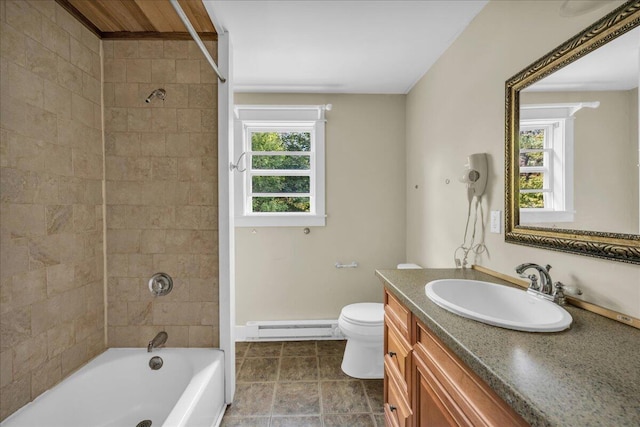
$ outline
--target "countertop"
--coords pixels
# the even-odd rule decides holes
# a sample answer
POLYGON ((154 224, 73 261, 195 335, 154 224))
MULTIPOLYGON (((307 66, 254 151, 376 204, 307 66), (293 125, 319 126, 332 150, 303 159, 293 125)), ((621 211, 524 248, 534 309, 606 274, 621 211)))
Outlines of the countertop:
POLYGON ((454 278, 481 280, 516 287, 507 282, 476 270, 448 269, 424 269, 420 270, 379 270, 375 273, 383 282, 386 288, 402 302, 478 375, 482 378, 518 413, 533 426, 587 426, 640 427, 640 330, 570 305, 565 307, 574 318, 570 330, 553 333, 535 333, 514 331, 488 325, 458 316, 436 305, 427 298, 424 289, 425 284, 435 279, 454 278))

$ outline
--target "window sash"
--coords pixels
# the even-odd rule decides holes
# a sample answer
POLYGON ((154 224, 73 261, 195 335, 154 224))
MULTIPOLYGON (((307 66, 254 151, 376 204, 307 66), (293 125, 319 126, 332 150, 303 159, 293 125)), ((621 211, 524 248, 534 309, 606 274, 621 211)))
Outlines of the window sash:
POLYGON ((534 121, 526 121, 520 126, 520 130, 524 131, 541 129, 544 131, 543 148, 522 148, 518 151, 522 153, 535 152, 543 152, 543 166, 520 166, 519 169, 520 174, 527 173, 539 173, 543 175, 543 189, 518 189, 521 194, 534 193, 542 193, 544 206, 541 208, 521 208, 529 210, 552 210, 554 203, 554 175, 553 164, 555 131, 560 125, 558 120, 538 120, 534 121))
POLYGON ((248 165, 246 173, 244 215, 262 215, 277 214, 282 215, 291 214, 312 216, 316 214, 315 180, 316 160, 315 126, 310 126, 306 124, 298 126, 283 123, 264 125, 246 125, 244 144, 248 165), (309 151, 271 151, 251 150, 253 133, 310 133, 310 144, 309 151), (309 176, 309 185, 310 191, 305 193, 295 192, 267 193, 253 191, 253 177, 261 176, 309 176), (273 198, 309 198, 309 212, 254 212, 253 207, 253 198, 265 198, 273 198), (258 169, 253 167, 253 156, 266 156, 309 157, 309 169, 258 169))
MULTIPOLYGON (((550 137, 545 139, 544 149, 549 151, 545 155, 545 164, 550 169, 544 179, 548 184, 543 185, 544 189, 536 192, 543 194, 544 208, 520 208, 520 215, 521 224, 572 221, 574 213, 573 208, 573 176, 574 114, 582 106, 578 104, 541 104, 539 105, 520 105, 520 129, 547 128, 546 134, 550 137)), ((520 171, 526 173, 535 171, 520 167, 520 171)), ((520 194, 528 194, 529 190, 522 190, 520 194)), ((522 152, 530 151, 523 148, 522 152)), ((541 171, 534 172, 545 173, 541 171)))
MULTIPOLYGON (((234 126, 236 159, 243 152, 244 156, 241 168, 247 170, 235 174, 235 227, 288 226, 326 226, 325 203, 325 114, 327 110, 326 105, 236 105, 234 109, 235 121, 234 126), (278 133, 299 132, 308 133, 309 151, 305 145, 302 151, 270 151, 252 150, 251 132, 273 132, 278 133), (263 193, 253 192, 251 185, 253 178, 262 176, 309 176, 309 186, 296 184, 287 190, 296 188, 309 193, 263 193), (253 212, 253 202, 257 197, 297 199, 306 198, 302 207, 294 200, 285 201, 289 210, 308 208, 308 212, 253 212), (282 161, 275 157, 256 160, 256 156, 300 156, 304 161, 294 159, 282 161), (271 169, 260 169, 256 167, 263 167, 271 169)), ((270 185, 261 188, 255 187, 259 191, 271 190, 278 191, 284 189, 258 180, 255 185, 270 185)), ((270 201, 257 200, 255 209, 271 209, 270 201)))
POLYGON ((314 178, 313 174, 303 171, 308 173, 299 173, 299 171, 293 170, 289 171, 290 173, 282 174, 281 171, 267 171, 269 172, 274 172, 265 174, 261 169, 260 173, 253 173, 247 174, 247 185, 245 209, 247 214, 288 213, 294 213, 300 215, 314 215, 316 206, 315 195, 314 178), (282 176, 305 176, 309 177, 309 192, 277 192, 272 193, 258 192, 253 192, 253 177, 258 176, 273 176, 277 177, 282 176), (310 198, 309 205, 309 212, 303 212, 298 211, 294 212, 253 212, 253 199, 259 197, 271 197, 275 198, 279 197, 292 198, 299 198, 306 197, 310 198))

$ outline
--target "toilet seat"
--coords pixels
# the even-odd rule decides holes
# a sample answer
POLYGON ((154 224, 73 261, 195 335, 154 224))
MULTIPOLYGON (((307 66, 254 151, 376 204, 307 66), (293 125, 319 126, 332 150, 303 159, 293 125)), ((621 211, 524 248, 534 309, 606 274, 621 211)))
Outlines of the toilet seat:
POLYGON ((346 306, 342 309, 340 317, 345 321, 354 325, 375 327, 378 326, 382 326, 384 322, 384 308, 382 303, 357 303, 355 304, 351 304, 346 306))

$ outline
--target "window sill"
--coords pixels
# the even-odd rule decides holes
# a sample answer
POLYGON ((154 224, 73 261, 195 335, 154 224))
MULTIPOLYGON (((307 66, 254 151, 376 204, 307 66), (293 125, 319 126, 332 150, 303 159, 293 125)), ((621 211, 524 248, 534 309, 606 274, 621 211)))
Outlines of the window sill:
POLYGON ((326 215, 301 215, 291 214, 289 215, 253 215, 235 216, 235 227, 299 227, 322 226, 326 225, 326 215))
POLYGON ((522 225, 542 223, 561 222, 574 222, 575 211, 536 211, 520 209, 520 224, 522 225))

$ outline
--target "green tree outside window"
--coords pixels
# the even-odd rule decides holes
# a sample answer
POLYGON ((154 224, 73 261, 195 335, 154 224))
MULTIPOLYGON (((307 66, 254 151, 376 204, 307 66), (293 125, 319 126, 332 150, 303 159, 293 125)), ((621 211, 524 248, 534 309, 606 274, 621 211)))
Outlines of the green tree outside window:
MULTIPOLYGON (((310 156, 305 154, 285 154, 289 152, 311 152, 311 134, 307 132, 257 132, 252 134, 251 141, 251 149, 254 153, 252 157, 252 170, 310 170, 310 156), (282 155, 260 155, 255 152, 282 152, 282 155)), ((254 193, 292 193, 292 197, 252 197, 252 212, 310 212, 310 197, 295 197, 296 193, 308 194, 310 190, 310 176, 267 176, 253 175, 252 180, 252 188, 254 193)))

